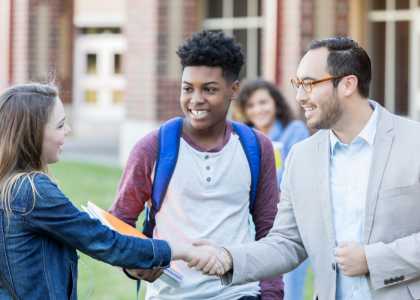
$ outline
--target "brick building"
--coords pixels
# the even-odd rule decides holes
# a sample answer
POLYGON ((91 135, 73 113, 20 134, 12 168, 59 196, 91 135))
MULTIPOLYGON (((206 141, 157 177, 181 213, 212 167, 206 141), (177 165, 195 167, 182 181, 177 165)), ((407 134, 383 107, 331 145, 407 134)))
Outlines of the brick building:
POLYGON ((420 10, 420 0, 298 0, 294 1, 278 0, 165 0, 147 1, 127 0, 128 11, 125 32, 128 42, 123 68, 127 78, 126 103, 128 112, 120 130, 120 157, 123 164, 136 140, 168 119, 181 114, 178 102, 181 76, 180 67, 175 53, 178 44, 182 43, 192 32, 204 29, 215 31, 223 30, 228 34, 233 34, 242 45, 247 57, 247 63, 241 73, 240 77, 254 78, 260 76, 277 84, 291 105, 296 116, 300 115, 300 106, 294 101, 295 93, 290 85, 290 79, 295 76, 299 61, 306 51, 306 45, 313 39, 322 39, 334 36, 348 36, 355 40, 368 51, 372 61, 374 79, 372 83, 370 98, 374 99, 396 114, 420 120, 420 10))
POLYGON ((0 88, 3 89, 10 85, 26 83, 35 77, 55 71, 57 79, 61 80, 61 87, 64 92, 61 97, 64 103, 72 102, 73 56, 73 0, 56 0, 52 1, 44 0, 0 0, 0 88))
POLYGON ((240 75, 241 79, 262 77, 277 84, 290 103, 297 117, 300 113, 299 105, 294 101, 295 93, 289 84, 311 39, 321 39, 333 36, 350 36, 367 50, 372 60, 373 78, 370 97, 383 105, 390 111, 420 121, 420 9, 420 0, 196 0, 0 0, 0 87, 25 82, 33 76, 54 69, 63 83, 63 101, 72 102, 74 134, 119 138, 120 160, 123 165, 130 151, 136 141, 168 119, 182 114, 178 102, 180 90, 181 69, 176 53, 177 47, 193 32, 205 29, 235 35, 247 55, 247 62, 240 75))

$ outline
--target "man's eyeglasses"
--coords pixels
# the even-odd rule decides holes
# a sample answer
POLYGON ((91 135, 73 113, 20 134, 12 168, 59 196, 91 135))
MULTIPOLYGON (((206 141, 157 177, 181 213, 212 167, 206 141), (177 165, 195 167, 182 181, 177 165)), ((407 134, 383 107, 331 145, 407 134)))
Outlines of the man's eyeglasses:
POLYGON ((291 82, 295 90, 298 92, 300 87, 302 86, 302 87, 306 93, 311 93, 313 90, 313 85, 316 84, 327 81, 343 77, 348 75, 340 75, 334 77, 323 79, 315 81, 304 80, 300 80, 296 78, 292 79, 291 82))

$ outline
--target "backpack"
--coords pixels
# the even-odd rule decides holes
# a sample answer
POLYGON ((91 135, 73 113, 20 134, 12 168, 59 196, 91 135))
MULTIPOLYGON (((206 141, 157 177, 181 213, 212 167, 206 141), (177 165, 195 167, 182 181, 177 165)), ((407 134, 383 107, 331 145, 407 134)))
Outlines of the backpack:
MULTIPOLYGON (((151 200, 152 204, 150 209, 146 205, 146 217, 143 226, 143 234, 150 238, 153 238, 153 231, 156 225, 155 216, 159 211, 163 203, 166 192, 175 169, 179 153, 179 149, 182 130, 183 118, 175 118, 168 121, 160 128, 158 138, 158 144, 157 157, 155 167, 155 176, 152 191, 152 195, 151 200)), ((234 132, 238 135, 248 161, 251 173, 250 203, 249 208, 251 212, 255 199, 260 169, 261 149, 259 140, 253 129, 241 123, 231 121, 234 132)))

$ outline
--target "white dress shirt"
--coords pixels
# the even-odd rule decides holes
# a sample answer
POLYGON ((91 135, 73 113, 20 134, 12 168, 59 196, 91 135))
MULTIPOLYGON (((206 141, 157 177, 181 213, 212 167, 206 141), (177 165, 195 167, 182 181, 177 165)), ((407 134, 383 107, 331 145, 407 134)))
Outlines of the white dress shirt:
MULTIPOLYGON (((369 170, 370 168, 373 145, 376 134, 378 115, 378 111, 374 102, 369 101, 370 105, 375 109, 368 122, 363 129, 350 145, 342 144, 331 129, 330 132, 331 151, 330 160, 330 174, 331 196, 334 224, 336 246, 342 241, 354 241, 362 244, 363 238, 363 230, 365 203, 369 170)), ((372 300, 367 281, 364 275, 355 277, 346 277, 338 267, 336 298, 338 300, 372 300)))

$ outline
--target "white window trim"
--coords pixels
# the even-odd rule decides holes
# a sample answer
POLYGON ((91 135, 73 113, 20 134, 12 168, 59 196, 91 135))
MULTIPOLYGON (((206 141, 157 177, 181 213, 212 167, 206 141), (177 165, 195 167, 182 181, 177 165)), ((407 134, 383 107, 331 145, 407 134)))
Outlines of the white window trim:
MULTIPOLYGON (((247 17, 233 17, 233 8, 234 0, 223 0, 223 18, 207 18, 203 20, 202 25, 204 29, 213 30, 223 30, 228 35, 233 35, 233 30, 240 29, 247 29, 247 57, 258 57, 258 29, 263 28, 265 24, 265 18, 261 16, 257 16, 258 6, 258 0, 247 0, 248 11, 256 15, 252 16, 249 12, 247 17)), ((258 75, 258 59, 247 60, 246 67, 246 78, 256 78, 258 75)))
POLYGON ((417 69, 420 64, 418 57, 419 44, 417 41, 420 30, 420 10, 417 0, 410 0, 410 9, 404 10, 396 10, 395 5, 397 0, 387 0, 386 5, 387 10, 374 10, 369 12, 368 17, 370 22, 386 22, 385 37, 386 41, 385 50, 385 59, 386 63, 385 68, 385 106, 391 113, 395 113, 395 33, 397 21, 410 21, 410 38, 409 53, 410 57, 409 72, 409 107, 409 117, 416 120, 420 119, 420 102, 415 100, 420 98, 420 71, 417 69))

